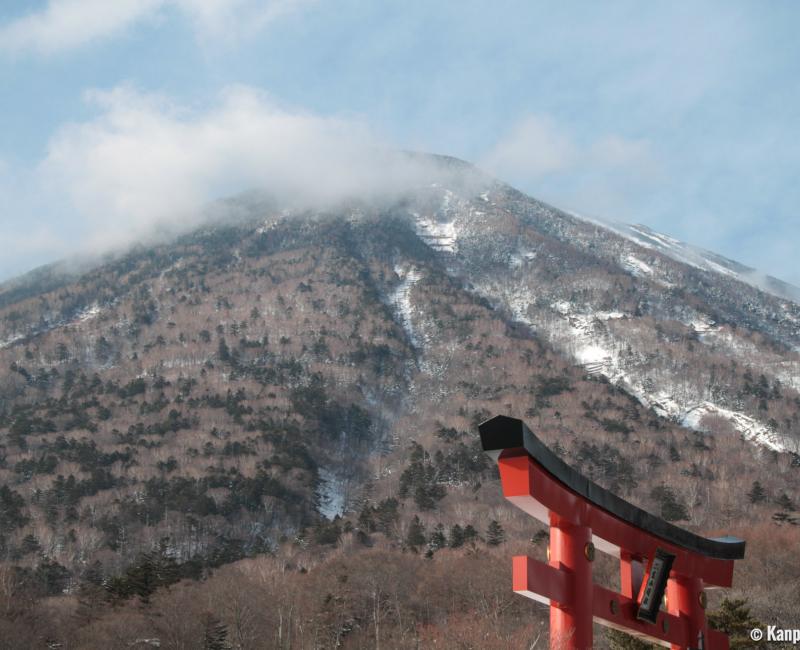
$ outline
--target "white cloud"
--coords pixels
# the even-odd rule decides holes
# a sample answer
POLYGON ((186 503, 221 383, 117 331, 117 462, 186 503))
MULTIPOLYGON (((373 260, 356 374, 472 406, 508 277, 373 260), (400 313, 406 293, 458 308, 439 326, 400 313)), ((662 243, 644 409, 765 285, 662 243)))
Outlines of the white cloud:
POLYGON ((614 133, 604 134, 588 139, 577 137, 573 130, 547 115, 530 115, 513 125, 481 159, 481 165, 501 178, 534 195, 563 207, 591 215, 623 220, 639 220, 634 211, 634 198, 650 193, 657 183, 665 181, 662 168, 648 140, 630 138, 614 133))
POLYGON ((199 35, 215 39, 230 40, 255 34, 272 21, 305 5, 310 4, 314 0, 172 0, 176 5, 191 19, 199 35))
POLYGON ((230 39, 254 33, 279 16, 305 4, 307 0, 50 0, 41 11, 25 15, 0 27, 0 50, 11 53, 28 52, 47 55, 76 48, 100 39, 116 35, 137 23, 147 20, 158 20, 170 9, 177 9, 190 19, 200 36, 230 39))
POLYGON ((536 177, 566 169, 574 163, 577 154, 576 147, 571 138, 557 123, 548 116, 530 115, 517 123, 502 137, 486 155, 482 165, 503 177, 517 177, 521 176, 536 177))
POLYGON ((86 244, 99 247, 123 245, 158 230, 177 231, 199 222, 203 206, 215 199, 250 189, 259 189, 292 206, 320 207, 354 195, 379 197, 431 179, 421 164, 382 146, 369 130, 357 121, 320 116, 283 109, 252 88, 238 87, 227 90, 214 107, 196 111, 172 104, 169 100, 122 87, 109 92, 94 92, 89 99, 100 109, 96 119, 63 127, 51 140, 48 153, 40 168, 41 179, 55 196, 65 197, 80 214, 88 235, 86 244))
POLYGON ((103 37, 114 35, 129 25, 156 11, 164 4, 163 0, 78 0, 51 0, 41 12, 29 14, 0 27, 0 48, 10 52, 29 51, 44 54, 70 49, 103 37))
POLYGON ((42 224, 29 224, 28 228, 20 229, 0 230, 0 241, 3 241, 4 247, 13 252, 13 256, 29 256, 36 257, 56 255, 63 251, 64 243, 50 228, 42 224))
POLYGON ((591 156, 594 162, 605 167, 616 167, 637 166, 645 163, 649 164, 651 159, 650 144, 645 140, 636 140, 628 139, 615 135, 607 135, 592 143, 590 147, 591 156))
POLYGON ((591 168, 597 173, 616 169, 649 167, 654 164, 649 142, 641 139, 631 139, 615 134, 607 134, 587 143, 579 142, 572 132, 548 115, 529 115, 512 126, 482 158, 482 165, 504 178, 533 180, 561 173, 572 174, 591 168))

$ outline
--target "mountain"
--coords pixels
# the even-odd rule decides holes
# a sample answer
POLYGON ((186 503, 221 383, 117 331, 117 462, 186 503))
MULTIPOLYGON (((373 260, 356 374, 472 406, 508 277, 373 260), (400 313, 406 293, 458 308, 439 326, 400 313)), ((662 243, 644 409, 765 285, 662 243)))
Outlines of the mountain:
MULTIPOLYGON (((10 587, 0 594, 0 623, 15 647, 56 642, 81 647, 122 647, 154 638, 196 647, 215 629, 240 640, 238 647, 505 647, 535 640, 547 619, 510 591, 510 554, 544 554, 540 528, 502 500, 496 474, 478 447, 476 423, 498 412, 521 418, 580 472, 641 506, 701 533, 731 532, 749 540, 748 555, 734 583, 760 618, 783 623, 796 619, 799 572, 791 550, 800 540, 794 508, 800 496, 800 307, 789 284, 754 285, 749 269, 641 228, 599 224, 548 206, 451 157, 428 157, 429 177, 387 199, 356 197, 322 211, 286 209, 251 195, 230 199, 228 215, 170 241, 141 246, 84 268, 52 266, 0 287, 0 551, 10 587)), ((598 576, 613 581, 613 567, 598 562, 598 576)))

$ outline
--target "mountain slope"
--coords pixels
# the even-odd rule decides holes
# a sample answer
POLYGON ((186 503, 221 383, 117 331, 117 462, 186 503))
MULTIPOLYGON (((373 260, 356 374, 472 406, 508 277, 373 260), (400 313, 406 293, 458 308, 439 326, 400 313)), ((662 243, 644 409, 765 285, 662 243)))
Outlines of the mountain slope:
POLYGON ((778 383, 797 391, 800 372, 798 345, 800 338, 800 309, 799 304, 772 296, 734 278, 678 262, 656 250, 639 246, 601 227, 574 218, 500 185, 495 193, 486 193, 454 214, 444 208, 437 227, 451 229, 450 247, 459 249, 454 262, 483 294, 503 305, 515 318, 529 325, 592 372, 598 372, 623 386, 662 414, 682 421, 701 410, 728 419, 738 431, 776 449, 797 450, 797 426, 787 419, 793 407, 771 410, 761 401, 763 392, 753 388, 752 372, 778 383), (750 369, 750 376, 745 369, 719 375, 732 360, 750 369))
POLYGON ((644 248, 653 249, 677 261, 708 271, 729 276, 783 299, 795 302, 800 301, 800 288, 735 261, 656 232, 646 226, 639 224, 628 224, 590 220, 635 242, 644 248))
MULTIPOLYGON (((445 565, 501 567, 509 551, 488 544, 487 522, 500 520, 514 549, 530 553, 531 522, 501 501, 494 470, 477 447, 475 424, 496 412, 521 417, 580 471, 640 505, 704 533, 721 529, 768 538, 780 524, 782 546, 756 549, 740 586, 755 596, 758 572, 786 554, 797 536, 790 509, 799 497, 800 306, 724 274, 692 265, 534 200, 454 159, 440 158, 429 181, 389 201, 356 199, 323 212, 289 212, 241 197, 232 217, 169 242, 137 249, 74 276, 35 275, 0 290, 0 551, 29 593, 77 595, 100 579, 116 607, 142 591, 137 577, 154 555, 178 577, 196 578, 221 565, 271 554, 276 566, 301 566, 313 576, 340 575, 337 562, 354 562, 347 574, 360 581, 357 558, 403 566, 424 583, 425 560, 409 563, 406 553, 414 549, 445 565), (755 480, 764 498, 748 497, 755 480)), ((305 615, 291 625, 358 647, 379 638, 363 612, 328 614, 345 601, 297 602, 305 615)), ((449 629, 448 598, 420 614, 397 593, 390 617, 396 647, 412 647, 449 629)), ((497 647, 530 629, 496 614, 497 647)), ((791 591, 799 578, 788 570, 774 581, 791 591)), ((55 638, 67 633, 53 622, 55 638)))

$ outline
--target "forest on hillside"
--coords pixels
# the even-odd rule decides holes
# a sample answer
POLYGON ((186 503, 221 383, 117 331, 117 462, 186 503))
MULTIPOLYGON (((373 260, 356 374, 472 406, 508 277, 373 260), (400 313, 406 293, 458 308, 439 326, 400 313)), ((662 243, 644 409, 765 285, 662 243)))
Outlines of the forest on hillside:
MULTIPOLYGON (((406 221, 381 215, 380 221, 294 220, 266 228, 245 225, 199 231, 174 243, 135 251, 57 286, 30 288, 0 308, 4 334, 0 364, 0 648, 125 648, 544 647, 547 637, 547 610, 511 592, 510 555, 526 553, 543 559, 548 532, 502 499, 496 470, 480 449, 476 424, 498 412, 520 418, 569 463, 591 479, 664 518, 703 534, 729 533, 748 539, 748 557, 738 565, 731 593, 710 593, 710 608, 738 621, 786 622, 798 617, 800 457, 755 445, 711 413, 695 431, 645 405, 622 386, 575 363, 553 344, 456 279, 406 221)), ((704 350, 685 357, 700 342, 681 326, 643 315, 631 342, 664 351, 676 368, 687 364, 687 381, 706 383, 787 430, 796 429, 800 396, 790 385, 704 350)), ((611 558, 599 557, 595 569, 597 581, 616 588, 616 569, 611 558)), ((598 631, 596 637, 616 648, 633 643, 598 631)))

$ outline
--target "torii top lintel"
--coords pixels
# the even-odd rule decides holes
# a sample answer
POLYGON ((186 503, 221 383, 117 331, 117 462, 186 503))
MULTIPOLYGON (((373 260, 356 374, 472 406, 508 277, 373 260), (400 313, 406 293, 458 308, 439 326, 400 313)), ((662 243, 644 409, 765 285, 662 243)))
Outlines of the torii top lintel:
POLYGON ((499 415, 478 425, 484 451, 496 461, 502 460, 508 469, 501 473, 504 494, 513 503, 541 521, 550 524, 554 515, 591 528, 594 542, 598 549, 613 554, 627 553, 633 556, 648 557, 657 545, 676 555, 674 571, 701 578, 706 584, 727 587, 732 582, 733 560, 744 558, 745 542, 735 537, 706 538, 676 526, 633 505, 591 481, 568 465, 535 436, 520 419, 499 415))

